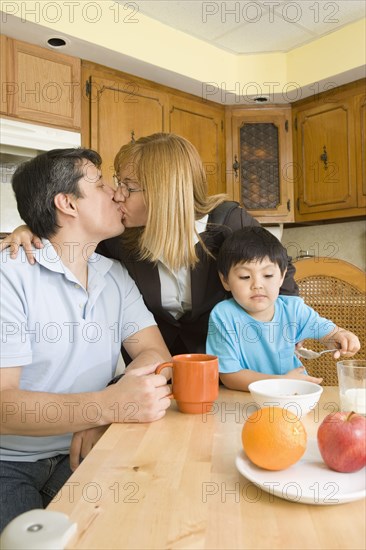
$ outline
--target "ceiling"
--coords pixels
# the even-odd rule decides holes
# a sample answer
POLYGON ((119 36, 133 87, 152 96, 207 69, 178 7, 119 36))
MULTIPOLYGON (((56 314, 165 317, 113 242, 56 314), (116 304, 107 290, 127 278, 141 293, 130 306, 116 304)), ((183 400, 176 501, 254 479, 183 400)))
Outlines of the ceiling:
MULTIPOLYGON (((316 1, 312 0, 284 1, 275 0, 237 1, 212 1, 190 0, 177 1, 171 0, 136 0, 130 5, 136 5, 137 11, 170 27, 188 34, 229 52, 239 54, 249 54, 275 52, 286 52, 341 28, 366 16, 366 0, 339 0, 335 1, 321 0, 316 1)), ((125 0, 118 0, 122 4, 126 4, 125 0)))

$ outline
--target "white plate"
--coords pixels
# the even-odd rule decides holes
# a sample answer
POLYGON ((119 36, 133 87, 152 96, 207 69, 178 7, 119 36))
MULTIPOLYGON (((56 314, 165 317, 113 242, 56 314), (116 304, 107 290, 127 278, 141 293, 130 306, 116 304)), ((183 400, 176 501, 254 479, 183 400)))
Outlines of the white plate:
POLYGON ((301 460, 288 469, 280 471, 271 471, 262 469, 254 465, 242 450, 236 458, 236 466, 240 473, 250 481, 272 495, 292 501, 318 505, 334 505, 361 499, 366 496, 366 473, 365 468, 353 473, 339 473, 329 469, 322 460, 317 444, 317 440, 308 440, 307 449, 301 460))

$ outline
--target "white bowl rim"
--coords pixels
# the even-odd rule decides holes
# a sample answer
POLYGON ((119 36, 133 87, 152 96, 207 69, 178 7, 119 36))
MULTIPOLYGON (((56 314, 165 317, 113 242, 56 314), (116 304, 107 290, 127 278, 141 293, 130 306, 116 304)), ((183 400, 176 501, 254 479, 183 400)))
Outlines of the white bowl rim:
POLYGON ((270 398, 286 398, 291 397, 297 399, 304 399, 315 396, 319 395, 320 396, 323 391, 323 387, 318 384, 306 380, 286 379, 274 379, 270 378, 268 379, 258 380, 253 382, 248 385, 248 389, 251 393, 255 393, 259 396, 270 398), (295 386, 297 384, 304 385, 308 388, 314 390, 309 393, 291 395, 284 393, 277 395, 269 394, 268 390, 255 387, 263 384, 266 386, 274 382, 281 385, 284 381, 287 385, 292 384, 295 386))

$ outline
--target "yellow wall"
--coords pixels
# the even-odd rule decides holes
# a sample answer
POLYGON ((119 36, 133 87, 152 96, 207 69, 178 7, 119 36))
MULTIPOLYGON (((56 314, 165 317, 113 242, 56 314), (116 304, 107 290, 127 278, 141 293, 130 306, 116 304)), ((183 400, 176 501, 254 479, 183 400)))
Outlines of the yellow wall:
POLYGON ((335 75, 345 72, 351 69, 365 65, 366 61, 366 19, 351 24, 308 44, 288 52, 287 59, 288 74, 290 79, 298 83, 302 86, 325 79, 328 79, 335 75))
MULTIPOLYGON (((257 83, 262 94, 270 89, 263 84, 267 82, 276 83, 272 91, 282 91, 288 83, 292 82, 299 86, 304 86, 362 66, 366 63, 365 42, 365 20, 359 21, 287 53, 280 53, 248 55, 236 55, 220 49, 133 11, 133 3, 118 4, 112 1, 92 2, 81 0, 77 2, 35 2, 14 0, 10 2, 1 0, 0 4, 3 10, 27 21, 39 24, 50 29, 50 36, 61 33, 98 45, 200 82, 214 83, 225 90, 243 91, 248 88, 248 83, 257 83)), ((250 94, 255 95, 257 90, 254 85, 249 90, 250 94)), ((6 23, 3 18, 2 33, 6 35, 6 23)))

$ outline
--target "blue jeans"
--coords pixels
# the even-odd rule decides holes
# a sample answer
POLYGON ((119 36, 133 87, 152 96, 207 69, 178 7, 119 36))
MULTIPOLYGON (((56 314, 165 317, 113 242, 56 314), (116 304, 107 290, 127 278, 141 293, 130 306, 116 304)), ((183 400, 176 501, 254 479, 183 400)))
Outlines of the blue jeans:
POLYGON ((32 509, 38 508, 45 508, 65 483, 72 473, 69 464, 69 455, 57 455, 57 456, 32 462, 0 461, 0 533, 10 521, 19 515, 32 509))

